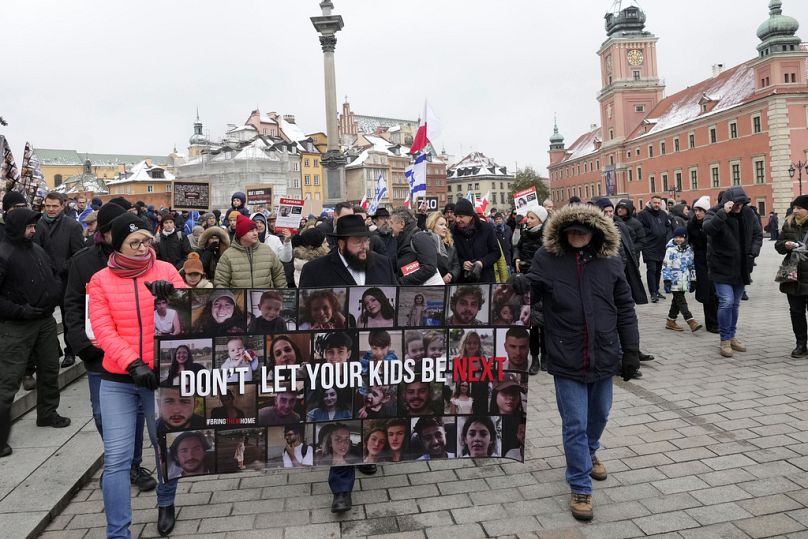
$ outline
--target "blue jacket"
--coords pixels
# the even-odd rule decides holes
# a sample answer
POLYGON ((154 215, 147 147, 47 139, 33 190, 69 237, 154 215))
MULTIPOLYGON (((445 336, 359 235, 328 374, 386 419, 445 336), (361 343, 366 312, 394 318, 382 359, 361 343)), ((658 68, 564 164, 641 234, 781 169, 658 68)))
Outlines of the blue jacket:
POLYGON ((696 281, 695 271, 694 254, 693 250, 686 242, 679 246, 672 239, 667 243, 665 256, 663 261, 662 274, 663 281, 671 281, 671 292, 688 292, 691 283, 696 281))

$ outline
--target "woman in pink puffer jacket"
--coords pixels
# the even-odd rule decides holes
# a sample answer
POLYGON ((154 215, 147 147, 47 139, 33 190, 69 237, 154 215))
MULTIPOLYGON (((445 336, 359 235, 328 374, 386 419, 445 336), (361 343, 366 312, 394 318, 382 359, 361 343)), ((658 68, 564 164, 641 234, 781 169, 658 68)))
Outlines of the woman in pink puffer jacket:
POLYGON ((103 491, 108 537, 130 538, 129 526, 132 520, 129 471, 131 466, 135 436, 135 420, 139 406, 143 409, 150 438, 155 449, 159 481, 157 489, 158 513, 158 531, 165 536, 174 528, 174 504, 176 481, 165 481, 159 457, 154 406, 155 402, 154 392, 158 383, 154 371, 154 296, 163 297, 170 295, 174 287, 186 287, 175 266, 158 260, 152 247, 153 236, 143 221, 128 213, 113 219, 111 227, 113 253, 109 257, 108 266, 95 274, 88 285, 90 321, 99 346, 104 352, 102 380, 100 390, 100 402, 103 425, 104 459, 103 491))

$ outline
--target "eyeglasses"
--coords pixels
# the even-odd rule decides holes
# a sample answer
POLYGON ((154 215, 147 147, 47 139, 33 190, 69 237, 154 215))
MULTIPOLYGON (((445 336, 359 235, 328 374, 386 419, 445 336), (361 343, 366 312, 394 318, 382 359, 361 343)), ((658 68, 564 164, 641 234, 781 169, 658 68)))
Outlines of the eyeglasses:
POLYGON ((129 242, 129 246, 133 251, 138 250, 142 247, 148 248, 152 246, 154 241, 153 238, 145 238, 141 240, 136 240, 129 242))

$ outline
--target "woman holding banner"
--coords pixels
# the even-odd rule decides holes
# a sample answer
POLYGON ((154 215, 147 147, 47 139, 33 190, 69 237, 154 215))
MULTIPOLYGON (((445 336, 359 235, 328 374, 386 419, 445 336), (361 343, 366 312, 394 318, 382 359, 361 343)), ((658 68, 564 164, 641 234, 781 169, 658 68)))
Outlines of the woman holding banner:
MULTIPOLYGON (((175 287, 185 287, 181 276, 173 265, 157 260, 152 246, 154 238, 144 221, 127 212, 114 219, 111 225, 113 251, 106 267, 93 276, 88 286, 90 320, 100 348, 104 350, 102 382, 100 389, 100 403, 103 420, 104 464, 103 492, 108 537, 130 537, 129 526, 132 521, 130 494, 130 472, 138 410, 142 409, 152 444, 159 462, 154 404, 158 382, 154 369, 154 297, 168 297, 175 287)), ((175 526, 174 504, 176 481, 166 481, 162 469, 158 467, 157 501, 158 505, 158 532, 166 536, 175 526)))

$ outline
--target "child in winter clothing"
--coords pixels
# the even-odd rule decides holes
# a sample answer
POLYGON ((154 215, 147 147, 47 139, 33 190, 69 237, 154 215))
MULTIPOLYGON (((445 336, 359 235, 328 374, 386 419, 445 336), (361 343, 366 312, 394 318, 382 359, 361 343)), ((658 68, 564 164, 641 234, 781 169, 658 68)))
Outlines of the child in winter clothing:
POLYGON ((676 331, 683 331, 683 328, 675 322, 680 312, 693 333, 703 326, 692 317, 685 296, 686 292, 694 292, 696 283, 695 276, 694 254, 691 247, 686 242, 687 233, 685 227, 677 227, 674 231, 673 238, 667 243, 665 256, 663 261, 662 274, 665 293, 673 293, 673 298, 665 328, 676 331))
POLYGON ((199 254, 195 252, 190 252, 180 271, 180 273, 188 287, 189 288, 213 288, 213 284, 205 278, 205 275, 199 254))

